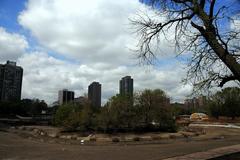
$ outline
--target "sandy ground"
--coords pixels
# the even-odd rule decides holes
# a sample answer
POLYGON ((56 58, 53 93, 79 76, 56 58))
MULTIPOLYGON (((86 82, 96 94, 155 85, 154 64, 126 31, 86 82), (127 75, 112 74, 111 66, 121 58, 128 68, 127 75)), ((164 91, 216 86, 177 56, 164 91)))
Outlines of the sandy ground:
POLYGON ((190 139, 184 139, 170 140, 167 142, 159 142, 156 144, 128 144, 100 145, 84 145, 62 144, 57 143, 43 142, 33 139, 25 138, 17 134, 9 132, 0 131, 0 159, 5 160, 25 160, 29 159, 34 160, 98 160, 158 160, 167 158, 177 156, 188 154, 201 151, 206 151, 210 149, 236 144, 240 144, 240 129, 226 128, 206 128, 207 134, 197 137, 190 139))

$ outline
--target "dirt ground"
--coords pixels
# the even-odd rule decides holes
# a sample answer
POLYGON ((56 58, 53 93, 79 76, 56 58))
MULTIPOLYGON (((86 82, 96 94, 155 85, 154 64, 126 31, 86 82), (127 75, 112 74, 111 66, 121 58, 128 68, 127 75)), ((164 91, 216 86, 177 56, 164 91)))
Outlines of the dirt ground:
POLYGON ((196 137, 185 139, 178 139, 160 142, 154 142, 146 144, 141 143, 137 144, 127 144, 121 143, 106 145, 83 145, 65 144, 55 143, 51 141, 41 141, 34 139, 27 138, 15 133, 9 132, 0 131, 0 159, 5 160, 28 160, 26 159, 36 160, 95 160, 158 160, 192 153, 202 151, 204 151, 215 148, 232 145, 240 143, 240 129, 220 128, 206 128, 206 134, 196 137))

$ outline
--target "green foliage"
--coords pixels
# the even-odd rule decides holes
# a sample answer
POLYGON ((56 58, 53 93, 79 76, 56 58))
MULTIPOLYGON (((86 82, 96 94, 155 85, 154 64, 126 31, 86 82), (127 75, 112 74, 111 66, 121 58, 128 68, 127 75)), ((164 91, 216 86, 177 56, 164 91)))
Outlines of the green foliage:
POLYGON ((77 106, 73 104, 68 104, 60 107, 57 111, 55 116, 55 120, 56 124, 62 126, 68 130, 72 130, 77 129, 83 131, 92 131, 115 132, 140 131, 158 131, 162 130, 175 131, 176 127, 172 112, 168 103, 168 98, 165 93, 161 90, 146 90, 138 94, 133 97, 129 96, 116 95, 109 99, 109 100, 104 107, 99 109, 93 108, 87 103, 82 106, 77 106))
POLYGON ((218 92, 211 97, 208 103, 209 111, 211 115, 217 118, 220 116, 227 116, 232 118, 233 119, 236 117, 240 116, 240 88, 234 87, 228 88, 226 88, 221 91, 218 92))
POLYGON ((140 137, 135 137, 134 136, 133 141, 140 141, 140 137))
POLYGON ((46 110, 45 111, 49 108, 47 108, 47 104, 43 101, 41 101, 37 99, 32 99, 34 100, 28 99, 22 99, 24 100, 13 102, 5 101, 1 101, 0 104, 0 115, 5 116, 13 116, 17 115, 26 116, 30 116, 34 115, 41 114, 42 110, 46 110))
POLYGON ((145 90, 137 96, 137 103, 139 106, 139 113, 138 118, 139 116, 139 121, 146 127, 152 127, 156 129, 164 129, 162 130, 169 129, 174 130, 175 126, 175 122, 173 119, 174 114, 173 113, 168 102, 168 98, 165 93, 165 92, 159 89, 153 90, 147 90, 149 89, 145 90), (154 122, 154 127, 153 125, 154 122))
POLYGON ((101 111, 101 113, 98 118, 99 122, 99 128, 104 130, 105 131, 110 131, 114 130, 116 131, 123 130, 126 128, 132 128, 133 126, 133 122, 134 112, 132 111, 133 109, 132 98, 130 97, 118 95, 112 97, 101 111))
POLYGON ((185 108, 184 109, 184 104, 176 103, 172 104, 171 105, 171 110, 173 111, 171 111, 174 117, 176 117, 180 115, 191 114, 189 110, 185 108))
POLYGON ((164 91, 158 89, 156 90, 145 90, 131 98, 126 96, 117 95, 111 98, 102 110, 98 118, 99 122, 99 126, 102 130, 107 131, 147 131, 168 130, 175 131, 176 129, 175 121, 173 120, 173 116, 172 111, 168 102, 168 98, 164 92, 164 91), (135 104, 132 103, 135 102, 135 104))
POLYGON ((112 137, 112 142, 118 143, 119 141, 120 143, 120 139, 118 137, 114 137, 113 139, 112 137))
POLYGON ((70 114, 74 113, 75 109, 75 105, 74 107, 72 104, 65 104, 67 105, 63 105, 59 107, 56 113, 54 118, 55 124, 60 126, 61 125, 67 124, 66 123, 68 120, 69 118, 70 120, 72 115, 70 114))

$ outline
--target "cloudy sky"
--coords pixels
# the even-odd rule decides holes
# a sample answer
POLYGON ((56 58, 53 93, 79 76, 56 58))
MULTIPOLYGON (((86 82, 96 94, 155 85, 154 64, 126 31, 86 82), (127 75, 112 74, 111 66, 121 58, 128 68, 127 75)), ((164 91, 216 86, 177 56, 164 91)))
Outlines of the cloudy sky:
POLYGON ((172 101, 181 101, 190 93, 192 89, 191 85, 184 85, 180 82, 185 75, 185 65, 180 62, 175 58, 173 46, 167 42, 163 41, 160 47, 162 52, 157 66, 143 66, 139 64, 135 54, 132 50, 136 44, 136 37, 133 33, 129 20, 129 17, 133 16, 141 10, 148 10, 145 5, 136 0, 122 0, 118 1, 100 0, 91 0, 87 1, 81 0, 0 0, 0 63, 5 63, 6 60, 18 61, 16 63, 24 68, 24 72, 22 94, 22 98, 37 98, 42 99, 49 103, 57 100, 57 91, 64 88, 75 91, 76 97, 87 93, 87 86, 93 81, 99 81, 102 85, 102 98, 103 104, 110 97, 118 93, 119 81, 122 76, 131 75, 134 79, 134 88, 136 92, 148 88, 158 88, 163 89, 172 99, 172 101))

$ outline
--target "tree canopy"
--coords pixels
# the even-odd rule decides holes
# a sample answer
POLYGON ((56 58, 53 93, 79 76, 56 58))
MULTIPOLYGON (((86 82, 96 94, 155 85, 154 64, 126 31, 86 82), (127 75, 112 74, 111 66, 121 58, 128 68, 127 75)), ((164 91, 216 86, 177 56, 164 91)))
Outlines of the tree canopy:
POLYGON ((170 106, 169 99, 166 95, 165 92, 159 89, 153 90, 149 90, 147 89, 131 97, 127 95, 116 95, 110 98, 104 107, 99 108, 99 110, 94 110, 92 106, 87 103, 82 105, 71 104, 67 104, 59 107, 56 113, 55 118, 55 124, 63 127, 68 130, 94 131, 113 132, 144 131, 176 131, 176 126, 170 106))
POLYGON ((212 96, 210 98, 208 103, 209 107, 209 112, 210 110, 211 115, 217 118, 220 116, 225 116, 234 118, 240 116, 240 89, 236 87, 227 87, 229 88, 225 88, 221 91, 219 91, 212 96))

